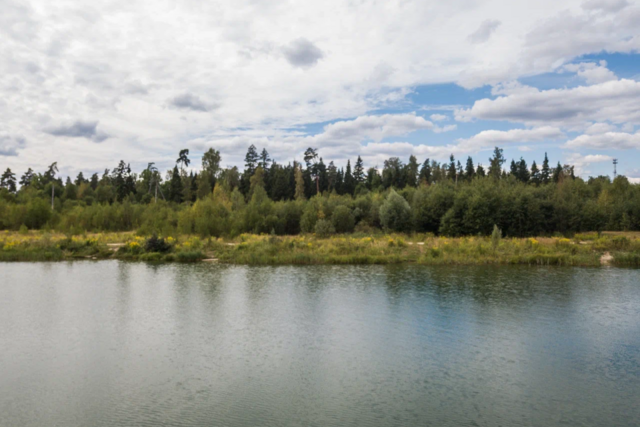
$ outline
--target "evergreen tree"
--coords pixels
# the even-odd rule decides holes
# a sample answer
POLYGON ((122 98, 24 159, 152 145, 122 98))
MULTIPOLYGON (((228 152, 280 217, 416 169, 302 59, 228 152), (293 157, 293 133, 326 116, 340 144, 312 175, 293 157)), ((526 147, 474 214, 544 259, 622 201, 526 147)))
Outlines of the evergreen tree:
POLYGON ((449 166, 447 172, 447 178, 453 181, 456 181, 457 173, 455 159, 453 155, 451 153, 449 166))
POLYGON ((419 165, 415 156, 411 155, 407 164, 405 168, 406 170, 405 185, 413 187, 416 187, 418 183, 419 165))
POLYGON ((532 163, 530 177, 530 181, 535 185, 540 185, 541 181, 541 175, 536 163, 535 160, 532 163))
POLYGON ((307 170, 311 178, 315 181, 316 193, 317 195, 320 191, 319 186, 319 178, 318 174, 317 161, 318 155, 316 149, 309 147, 304 154, 304 160, 307 166, 307 170))
POLYGON ((545 184, 549 183, 551 175, 551 171, 549 165, 549 159, 548 161, 547 153, 545 151, 545 156, 540 174, 542 183, 545 184))
POLYGON ((342 194, 347 194, 352 195, 355 189, 355 181, 351 172, 351 169, 350 160, 348 160, 344 176, 344 181, 342 190, 342 194))
POLYGON ((94 173, 91 177, 90 182, 90 186, 94 191, 97 189, 99 182, 99 178, 97 173, 94 173))
POLYGON ((367 171, 367 180, 366 184, 368 189, 370 190, 374 190, 380 187, 381 185, 381 179, 380 175, 375 167, 370 167, 367 171))
POLYGON ((79 186, 84 183, 87 182, 85 178, 84 177, 82 172, 79 172, 74 182, 75 186, 79 186))
POLYGON ((493 177, 499 179, 502 175, 502 166, 506 161, 503 155, 503 151, 500 147, 495 147, 494 151, 494 155, 489 159, 490 163, 488 174, 493 177))
POLYGON ((554 183, 558 183, 562 181, 564 177, 562 164, 561 166, 560 162, 558 162, 558 163, 552 174, 552 179, 554 183))
POLYGON ((356 183, 357 184, 365 182, 365 175, 363 162, 360 156, 358 156, 357 160, 354 167, 353 176, 356 183))
POLYGON ((180 204, 183 200, 183 187, 179 169, 176 164, 173 169, 169 183, 169 187, 168 192, 169 196, 169 200, 180 204))
POLYGON ((56 174, 58 171, 57 162, 53 162, 48 168, 43 177, 44 179, 44 183, 48 183, 55 179, 56 174))
POLYGON ((10 168, 7 168, 0 178, 0 188, 5 188, 11 193, 15 193, 17 189, 16 186, 16 179, 15 175, 10 168))
POLYGON ((518 163, 518 179, 524 183, 528 183, 530 179, 530 175, 526 161, 521 157, 520 161, 518 163))
POLYGON ((183 149, 179 151, 179 156, 177 160, 176 159, 176 163, 181 165, 181 172, 184 173, 184 168, 188 167, 190 163, 190 161, 188 157, 189 153, 189 149, 183 149))
POLYGON ((265 171, 269 169, 272 160, 270 157, 266 149, 264 147, 260 155, 260 165, 263 169, 265 171))
POLYGON ((250 183, 250 179, 254 174, 260 158, 259 157, 256 147, 252 144, 248 149, 247 153, 245 157, 245 167, 240 183, 240 190, 245 196, 249 194, 251 184, 250 183))
POLYGON ((382 175, 382 183, 384 188, 394 187, 399 189, 404 187, 406 178, 406 174, 404 172, 404 166, 401 160, 397 157, 392 157, 384 161, 382 175))
POLYGON ((21 187, 29 187, 32 183, 34 177, 34 173, 32 169, 28 167, 28 169, 22 176, 19 183, 21 187))
POLYGON ((426 183, 431 183, 432 181, 432 171, 429 158, 427 158, 424 162, 421 168, 419 176, 419 179, 421 183, 425 182, 426 183))
POLYGON ((460 179, 464 178, 464 171, 460 161, 457 161, 456 172, 457 170, 456 179, 456 184, 459 178, 460 179))
POLYGON ((515 161, 513 160, 512 159, 510 166, 510 175, 517 179, 518 179, 518 167, 515 161))
POLYGON ((339 194, 344 194, 343 190, 344 178, 344 172, 343 168, 339 168, 337 172, 336 177, 336 185, 335 189, 338 195, 339 194))
POLYGON ((485 177, 486 174, 484 169, 482 165, 480 164, 478 164, 476 171, 476 175, 480 177, 485 177))
POLYGON ((471 181, 475 175, 475 170, 472 158, 469 156, 466 163, 466 168, 464 176, 467 181, 471 181))
POLYGON ((318 179, 318 188, 321 193, 327 190, 329 185, 328 184, 328 178, 327 169, 324 163, 322 158, 320 158, 317 165, 318 179))
POLYGON ((337 175, 337 169, 333 161, 331 161, 327 169, 328 189, 329 191, 333 191, 336 187, 337 175))

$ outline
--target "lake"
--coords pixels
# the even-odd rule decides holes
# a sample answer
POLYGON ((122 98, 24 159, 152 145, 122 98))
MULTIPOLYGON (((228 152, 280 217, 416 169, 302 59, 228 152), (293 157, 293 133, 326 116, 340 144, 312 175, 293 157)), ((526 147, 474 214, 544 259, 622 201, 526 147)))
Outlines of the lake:
POLYGON ((640 424, 640 270, 605 268, 358 266, 256 267, 197 264, 189 265, 87 261, 62 263, 0 263, 0 426, 544 426, 636 426, 640 424))

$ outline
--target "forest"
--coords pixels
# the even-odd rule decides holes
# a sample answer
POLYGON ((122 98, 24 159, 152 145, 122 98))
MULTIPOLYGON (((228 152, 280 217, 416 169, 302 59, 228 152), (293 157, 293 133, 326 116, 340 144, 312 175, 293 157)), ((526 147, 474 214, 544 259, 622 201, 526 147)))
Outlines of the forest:
POLYGON ((221 168, 221 154, 212 148, 203 154, 201 168, 190 168, 189 149, 180 151, 174 167, 163 175, 153 163, 136 174, 125 161, 101 174, 61 178, 56 162, 40 173, 29 169, 20 176, 7 168, 2 174, 0 184, 0 230, 53 230, 67 233, 133 231, 147 235, 195 234, 204 237, 233 237, 244 233, 282 235, 313 233, 319 236, 355 232, 374 232, 429 233, 446 236, 491 235, 496 225, 505 237, 568 235, 588 231, 640 230, 640 186, 632 184, 622 175, 612 181, 606 176, 591 177, 587 180, 577 177, 571 165, 551 165, 546 155, 539 166, 535 161, 529 166, 523 158, 507 163, 502 149, 495 147, 486 169, 468 157, 464 165, 452 155, 448 163, 427 159, 420 163, 413 155, 405 162, 396 157, 388 158, 381 167, 366 167, 360 157, 340 168, 332 162, 326 164, 313 147, 305 150, 303 163, 278 164, 265 150, 259 151, 252 145, 247 151, 244 170, 234 167, 221 168))

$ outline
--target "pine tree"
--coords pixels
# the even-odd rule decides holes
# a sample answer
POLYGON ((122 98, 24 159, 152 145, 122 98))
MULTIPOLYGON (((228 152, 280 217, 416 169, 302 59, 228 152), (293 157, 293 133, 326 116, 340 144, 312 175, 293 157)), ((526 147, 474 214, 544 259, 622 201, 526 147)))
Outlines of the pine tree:
POLYGON ((409 158, 409 162, 406 167, 407 172, 406 175, 406 185, 413 187, 417 187, 418 183, 418 159, 412 154, 409 158))
POLYGON ((502 175, 502 166, 506 161, 503 155, 503 151, 500 147, 495 147, 494 151, 494 155, 489 159, 490 163, 488 174, 493 177, 499 179, 502 175))
POLYGON ((169 200, 180 204, 183 200, 183 190, 182 181, 180 176, 180 172, 176 164, 173 169, 169 183, 169 200))
POLYGON ((420 172, 419 179, 421 183, 428 183, 428 184, 432 182, 432 172, 429 158, 427 158, 424 162, 421 168, 420 172))
POLYGON ((447 178, 455 182, 457 174, 455 159, 453 155, 451 153, 449 166, 447 172, 447 178))
POLYGON ((81 184, 86 182, 86 180, 84 177, 82 172, 79 172, 74 182, 76 186, 80 186, 81 184))
POLYGON ((539 185, 541 182, 541 177, 540 172, 535 161, 536 160, 534 160, 531 167, 530 180, 534 185, 539 185))
POLYGON ((329 191, 333 191, 335 189, 337 177, 337 169, 333 161, 331 161, 328 166, 327 171, 328 189, 329 191))
POLYGON ((512 159, 510 166, 510 175, 517 179, 518 179, 518 168, 516 162, 513 160, 512 159))
POLYGON ((16 186, 16 180, 15 175, 10 168, 7 168, 0 178, 0 188, 5 188, 11 193, 15 193, 17 189, 16 186))
POLYGON ((350 160, 348 160, 346 168, 344 175, 344 182, 342 190, 343 194, 348 194, 352 195, 355 189, 355 181, 351 172, 351 169, 350 160))
POLYGON ((471 181, 475 175, 475 170, 472 158, 469 156, 466 163, 465 178, 467 181, 471 181))
POLYGON ((19 183, 21 187, 27 187, 31 185, 34 175, 34 171, 30 168, 28 168, 28 169, 22 176, 19 183))
POLYGON ((521 157, 520 161, 518 163, 518 179, 524 183, 528 183, 530 179, 530 175, 526 161, 521 157))
POLYGON ((563 168, 559 161, 556 167, 553 172, 552 179, 554 183, 558 183, 562 181, 564 177, 563 168))
POLYGON ((356 184, 363 183, 365 180, 365 178, 363 162, 360 156, 358 156, 357 160, 354 167, 353 176, 355 180, 356 184))
POLYGON ((320 191, 319 186, 319 179, 317 165, 317 161, 318 155, 316 149, 309 147, 304 154, 304 160, 307 166, 307 171, 312 179, 315 181, 316 193, 317 195, 320 191))
POLYGON ((260 165, 263 169, 264 171, 268 170, 269 167, 272 160, 269 156, 268 152, 264 147, 260 155, 260 165))
POLYGON ((99 177, 97 173, 94 173, 91 177, 90 182, 90 186, 94 191, 97 189, 99 182, 99 177))
POLYGON ((322 158, 320 158, 317 165, 318 181, 318 189, 320 193, 325 192, 328 188, 328 178, 327 169, 324 163, 322 158))
POLYGON ((546 151, 545 153, 545 157, 543 163, 543 165, 541 171, 541 180, 543 184, 545 184, 549 183, 551 175, 551 173, 549 165, 549 162, 546 151))
POLYGON ((485 177, 486 175, 485 171, 482 165, 480 164, 478 164, 476 171, 476 175, 480 177, 485 177))

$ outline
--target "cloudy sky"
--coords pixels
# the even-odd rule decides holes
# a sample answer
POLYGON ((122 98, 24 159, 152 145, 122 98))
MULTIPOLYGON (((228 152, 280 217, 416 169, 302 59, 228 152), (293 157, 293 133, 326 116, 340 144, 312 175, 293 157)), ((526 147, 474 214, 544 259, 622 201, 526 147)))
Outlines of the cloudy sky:
POLYGON ((619 172, 640 179, 640 2, 629 0, 325 0, 321 2, 256 0, 166 2, 157 0, 95 1, 0 0, 0 168, 10 167, 20 174, 29 167, 39 171, 57 160, 64 175, 100 171, 124 159, 138 171, 153 161, 165 169, 173 165, 180 149, 190 148, 193 166, 199 166, 201 153, 211 146, 221 151, 224 165, 240 165, 250 143, 267 150, 281 164, 301 157, 305 147, 317 147, 323 159, 343 164, 361 154, 367 166, 379 165, 389 156, 446 159, 451 154, 464 161, 467 155, 486 165, 494 146, 504 147, 506 157, 540 162, 547 151, 552 162, 574 163, 582 176, 612 173, 611 158, 619 158, 619 172))

